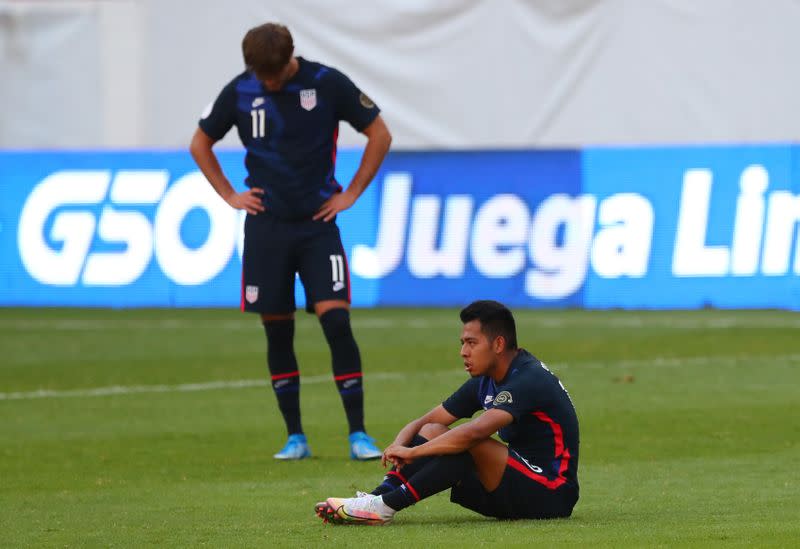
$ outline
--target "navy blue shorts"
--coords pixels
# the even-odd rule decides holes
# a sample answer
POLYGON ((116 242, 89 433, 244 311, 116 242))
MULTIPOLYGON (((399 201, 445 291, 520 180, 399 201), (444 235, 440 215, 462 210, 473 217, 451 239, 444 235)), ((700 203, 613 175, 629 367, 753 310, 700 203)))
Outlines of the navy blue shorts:
POLYGON ((578 487, 562 478, 547 479, 531 472, 524 462, 519 460, 515 452, 510 451, 507 464, 499 486, 493 492, 488 492, 483 486, 474 470, 451 489, 451 501, 485 516, 503 519, 545 519, 569 517, 578 499, 578 487))
POLYGON ((241 301, 242 311, 272 314, 284 314, 296 311, 295 296, 295 280, 298 273, 304 286, 308 311, 313 311, 313 303, 326 300, 340 300, 351 301, 350 279, 348 266, 338 227, 334 222, 306 220, 292 221, 282 220, 266 213, 249 215, 245 219, 241 301))

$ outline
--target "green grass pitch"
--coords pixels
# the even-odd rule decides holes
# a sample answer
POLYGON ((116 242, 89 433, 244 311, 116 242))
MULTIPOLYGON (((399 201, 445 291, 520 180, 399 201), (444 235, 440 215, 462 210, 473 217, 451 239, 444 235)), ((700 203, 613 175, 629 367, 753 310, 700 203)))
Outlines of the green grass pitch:
MULTIPOLYGON (((303 420, 315 458, 297 463, 277 463, 271 458, 286 436, 266 378, 264 333, 254 316, 226 310, 138 310, 0 309, 0 547, 64 546, 358 547, 587 546, 797 546, 800 532, 800 316, 789 312, 757 311, 635 312, 563 311, 516 311, 520 341, 560 376, 576 404, 581 425, 581 499, 569 520, 503 522, 487 519, 450 503, 443 493, 399 514, 394 524, 384 528, 324 526, 312 511, 317 499, 374 487, 384 471, 378 462, 356 463, 348 459, 344 415, 331 376, 328 351, 316 318, 298 313, 296 348, 302 374, 303 420)), ((460 323, 455 309, 354 310, 354 330, 364 358, 367 426, 382 446, 408 421, 440 402, 466 378, 458 355, 460 323)))

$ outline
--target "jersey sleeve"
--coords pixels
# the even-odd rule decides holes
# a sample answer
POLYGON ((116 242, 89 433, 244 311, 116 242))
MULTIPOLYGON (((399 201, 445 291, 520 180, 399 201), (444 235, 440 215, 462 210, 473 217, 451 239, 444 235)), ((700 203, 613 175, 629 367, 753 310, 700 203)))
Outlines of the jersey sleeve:
POLYGON ((525 415, 533 412, 537 404, 536 396, 537 394, 536 381, 526 376, 519 376, 510 380, 499 387, 490 409, 496 409, 503 410, 509 413, 513 416, 515 422, 525 415))
POLYGON ((329 77, 333 86, 336 116, 338 120, 346 120, 356 131, 362 132, 380 113, 380 108, 345 75, 336 69, 331 69, 329 77))
POLYGON ((465 382, 465 383, 441 404, 447 412, 458 418, 466 418, 470 417, 477 411, 481 409, 479 401, 479 378, 473 378, 465 382))
POLYGON ((199 121, 200 128, 211 138, 218 141, 223 138, 234 125, 236 121, 236 97, 235 80, 226 85, 211 106, 205 110, 199 121))

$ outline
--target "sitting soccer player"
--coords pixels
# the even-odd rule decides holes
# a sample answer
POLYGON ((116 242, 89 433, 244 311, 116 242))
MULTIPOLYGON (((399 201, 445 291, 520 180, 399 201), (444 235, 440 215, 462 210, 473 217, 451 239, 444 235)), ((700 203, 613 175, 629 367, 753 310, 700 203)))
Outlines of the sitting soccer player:
POLYGON ((515 323, 511 311, 496 301, 475 301, 462 310, 461 356, 470 379, 440 405, 404 427, 383 454, 383 464, 394 464, 378 487, 369 494, 359 492, 355 498, 330 498, 317 504, 315 510, 319 517, 334 524, 386 524, 392 520, 396 512, 441 491, 451 488, 451 501, 486 516, 508 519, 569 517, 579 497, 578 470, 579 433, 577 416, 569 395, 560 381, 542 362, 525 350, 517 347, 515 323), (468 418, 482 408, 481 415, 452 429, 448 427, 460 418, 468 418), (489 437, 496 432, 507 445, 489 437))

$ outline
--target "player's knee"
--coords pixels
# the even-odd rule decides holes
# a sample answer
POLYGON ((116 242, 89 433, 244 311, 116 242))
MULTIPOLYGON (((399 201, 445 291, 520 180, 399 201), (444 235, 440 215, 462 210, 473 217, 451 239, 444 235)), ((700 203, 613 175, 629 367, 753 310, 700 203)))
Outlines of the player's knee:
POLYGON ((420 430, 418 434, 428 440, 430 440, 439 436, 440 436, 449 430, 445 425, 437 423, 429 423, 425 424, 420 430))
POLYGON ((261 313, 261 319, 262 323, 273 322, 279 322, 286 321, 294 319, 294 313, 278 314, 273 314, 261 313))
POLYGON ((352 333, 350 322, 350 317, 349 310, 342 308, 335 308, 327 311, 319 317, 324 333, 329 342, 341 338, 352 338, 352 333))

